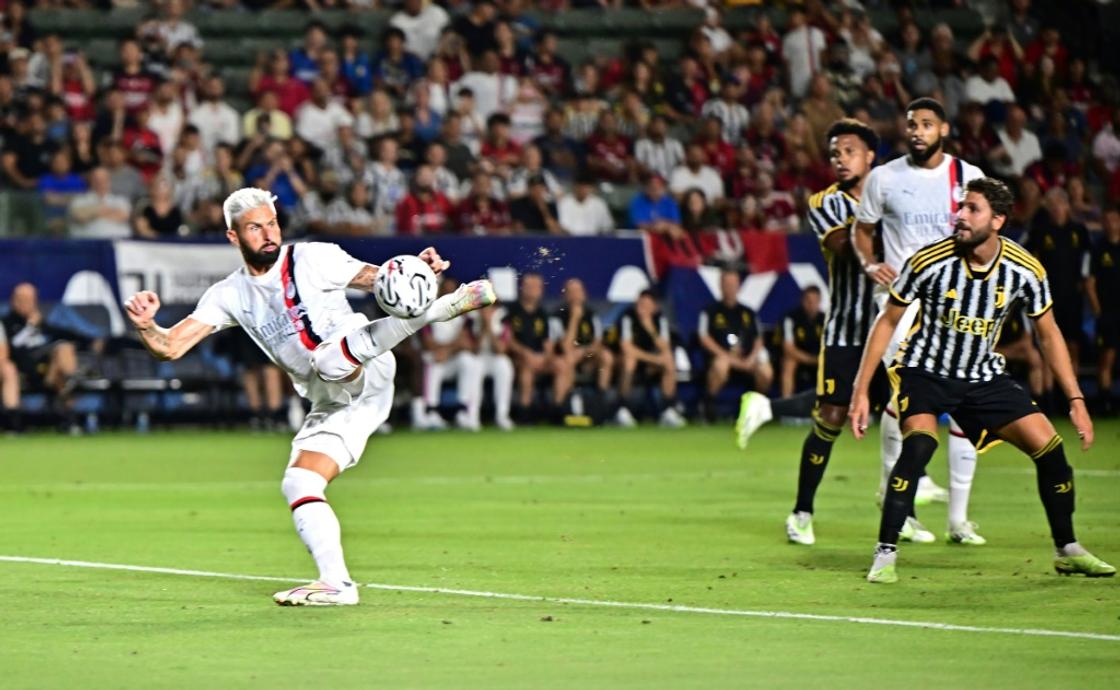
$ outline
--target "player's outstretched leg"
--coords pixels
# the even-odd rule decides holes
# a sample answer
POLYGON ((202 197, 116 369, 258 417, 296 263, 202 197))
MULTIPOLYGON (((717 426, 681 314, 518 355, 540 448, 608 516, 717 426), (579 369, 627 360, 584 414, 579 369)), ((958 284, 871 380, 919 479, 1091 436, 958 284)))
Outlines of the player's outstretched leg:
POLYGON ((489 280, 477 280, 462 285, 453 292, 436 299, 425 314, 410 320, 388 317, 373 321, 341 338, 325 342, 313 351, 312 360, 316 371, 321 378, 327 381, 339 381, 347 379, 364 363, 389 351, 429 323, 447 321, 459 316, 495 303, 497 299, 493 286, 489 280))
POLYGON ((312 583, 274 594, 274 600, 281 605, 353 605, 359 602, 358 590, 351 578, 345 563, 341 542, 341 531, 338 519, 325 498, 326 478, 317 472, 300 467, 288 467, 282 482, 282 491, 291 508, 295 529, 319 568, 319 579, 312 583))
POLYGON ((976 532, 977 524, 968 520, 969 499, 977 461, 976 449, 954 420, 950 420, 950 433, 948 441, 948 457, 950 484, 949 489, 947 542, 972 546, 980 546, 986 544, 986 540, 976 532))
POLYGON ((741 397, 740 409, 735 426, 737 446, 744 451, 750 438, 762 426, 776 417, 805 417, 811 414, 816 395, 814 391, 811 390, 786 398, 772 400, 763 394, 755 392, 744 393, 741 397))
MULTIPOLYGON (((903 437, 901 452, 898 460, 890 474, 884 499, 879 534, 879 542, 875 552, 873 564, 867 576, 868 581, 874 583, 895 583, 898 579, 895 567, 900 533, 912 510, 918 482, 938 445, 937 436, 929 430, 915 429, 906 433, 903 437)), ((936 422, 931 419, 931 426, 936 427, 936 422)))
MULTIPOLYGON (((790 543, 810 545, 816 543, 812 523, 815 494, 824 475, 834 443, 839 436, 842 428, 839 424, 834 424, 822 418, 823 413, 819 410, 814 416, 814 426, 807 435, 802 448, 799 471, 797 496, 793 512, 787 517, 786 524, 787 537, 790 543)), ((842 424, 844 408, 838 408, 842 412, 837 416, 842 424)))
POLYGON ((1066 458, 1061 437, 1055 434, 1049 443, 1030 455, 1036 466, 1038 491, 1046 512, 1056 550, 1054 568, 1060 574, 1068 575, 1080 573, 1090 577, 1112 577, 1117 573, 1115 568, 1089 552, 1076 541, 1072 521, 1075 503, 1073 471, 1066 458))

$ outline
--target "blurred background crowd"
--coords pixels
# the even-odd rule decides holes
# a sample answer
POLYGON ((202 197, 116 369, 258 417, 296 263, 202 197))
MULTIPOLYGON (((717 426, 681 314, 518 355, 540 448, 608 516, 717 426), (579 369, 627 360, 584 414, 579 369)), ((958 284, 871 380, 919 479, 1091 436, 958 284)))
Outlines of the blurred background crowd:
MULTIPOLYGON (((954 127, 947 149, 1013 185, 1018 197, 1009 234, 1029 242, 1051 272, 1075 291, 1090 327, 1070 336, 1093 352, 1100 386, 1109 391, 1115 343, 1099 341, 1092 319, 1113 309, 1095 271, 1120 237, 1120 61, 1106 17, 1107 3, 980 0, 784 2, 692 0, 314 0, 0 1, 0 209, 5 233, 78 238, 216 237, 225 232, 220 203, 230 191, 249 184, 275 192, 286 236, 491 235, 519 234, 600 235, 640 231, 660 237, 675 264, 746 270, 744 238, 807 232, 804 216, 808 196, 831 182, 823 132, 845 114, 871 124, 881 136, 880 162, 906 153, 904 105, 919 95, 941 99, 954 127)), ((702 337, 690 345, 706 363, 700 388, 715 388, 736 372, 750 374, 754 385, 786 391, 811 383, 793 368, 722 360, 751 353, 702 337)), ((627 358, 624 348, 595 347, 601 388, 628 392, 626 361, 659 382, 663 400, 673 400, 666 363, 627 358)), ((516 379, 547 372, 559 406, 570 388, 562 351, 535 358, 512 338, 516 379)), ((780 344, 804 325, 768 324, 775 358, 811 369, 816 357, 808 342, 804 362, 780 344)), ((277 402, 281 384, 254 381, 262 410, 277 402)), ((1030 367, 1035 358, 1025 326, 1024 343, 1009 351, 1030 367)), ((545 334, 553 340, 570 325, 552 316, 545 334)), ((427 337, 416 347, 428 354, 445 346, 427 337)), ((662 421, 676 423, 670 403, 659 403, 662 421)), ((814 319, 812 294, 800 308, 814 319)), ((68 368, 65 352, 53 367, 68 368)), ((68 377, 53 375, 60 391, 68 377)))

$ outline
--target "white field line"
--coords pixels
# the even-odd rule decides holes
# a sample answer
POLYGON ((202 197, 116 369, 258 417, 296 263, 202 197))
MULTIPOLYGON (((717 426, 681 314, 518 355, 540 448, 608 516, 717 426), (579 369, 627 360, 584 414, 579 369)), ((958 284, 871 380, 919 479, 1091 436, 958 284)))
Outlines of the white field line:
MULTIPOLYGON (((352 478, 343 478, 342 485, 383 485, 387 486, 404 485, 438 486, 474 485, 594 484, 616 482, 672 481, 747 478, 774 473, 775 467, 757 469, 737 469, 687 472, 547 475, 484 475, 352 478)), ((146 491, 156 489, 184 491, 274 488, 278 481, 270 480, 220 480, 196 482, 96 482, 62 481, 55 483, 13 484, 0 485, 0 493, 23 493, 29 491, 146 491)), ((1075 469, 1075 476, 1111 479, 1120 478, 1120 469, 1075 469)), ((991 468, 980 472, 1008 475, 1035 476, 1035 470, 1026 468, 991 468)), ((838 472, 849 475, 878 475, 878 469, 863 471, 847 468, 838 472)), ((795 473, 797 467, 793 464, 787 473, 795 473)))
MULTIPOLYGON (((1079 639, 1112 642, 1120 642, 1120 635, 1086 632, 1025 628, 996 627, 961 625, 932 622, 778 611, 729 609, 663 604, 542 596, 434 587, 367 583, 364 588, 389 591, 435 594, 453 596, 591 607, 706 615, 875 625, 936 630, 954 632, 1079 639)), ((72 560, 0 555, 0 562, 32 564, 134 572, 181 576, 282 583, 296 583, 304 580, 292 578, 249 575, 195 570, 106 563, 72 560)))

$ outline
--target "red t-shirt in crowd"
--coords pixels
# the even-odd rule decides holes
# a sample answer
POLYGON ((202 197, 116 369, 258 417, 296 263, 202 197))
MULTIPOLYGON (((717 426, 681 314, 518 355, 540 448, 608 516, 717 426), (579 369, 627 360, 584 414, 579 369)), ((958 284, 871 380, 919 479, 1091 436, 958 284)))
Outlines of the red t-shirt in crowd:
POLYGON ((628 138, 618 135, 608 139, 599 132, 595 132, 587 138, 585 143, 587 155, 589 159, 593 157, 600 159, 598 163, 591 164, 596 174, 611 181, 621 182, 627 180, 629 175, 628 162, 630 157, 631 145, 628 138))
POLYGON ((446 197, 441 192, 433 192, 426 201, 413 194, 409 194, 400 201, 396 208, 396 225, 397 233, 403 235, 436 234, 445 233, 451 229, 452 219, 454 209, 446 197))
POLYGON ((482 142, 479 155, 483 158, 490 159, 500 164, 513 165, 517 165, 520 159, 521 153, 521 147, 513 141, 509 140, 502 145, 497 145, 488 139, 482 142))
POLYGON ((498 199, 490 198, 486 200, 480 200, 472 195, 461 202, 456 212, 458 229, 461 233, 480 235, 507 232, 511 224, 510 214, 507 205, 498 199))
POLYGON ((281 82, 271 75, 264 75, 259 81, 255 96, 259 97, 260 94, 269 91, 276 93, 278 100, 278 108, 290 116, 294 116, 297 109, 306 101, 310 99, 310 91, 305 83, 295 78, 289 77, 281 82))
POLYGON ((130 74, 120 71, 115 73, 112 79, 111 86, 122 93, 127 112, 131 114, 147 106, 158 84, 157 76, 142 70, 136 73, 130 74))

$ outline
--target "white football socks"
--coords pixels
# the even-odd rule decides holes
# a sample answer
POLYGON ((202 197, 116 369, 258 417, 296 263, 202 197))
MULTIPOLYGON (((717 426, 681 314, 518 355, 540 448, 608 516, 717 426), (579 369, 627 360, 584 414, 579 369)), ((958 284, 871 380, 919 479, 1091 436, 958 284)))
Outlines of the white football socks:
POLYGON ((951 422, 948 446, 948 459, 950 480, 949 487, 948 520, 950 526, 959 525, 967 522, 969 499, 977 462, 977 455, 975 447, 967 438, 958 435, 961 431, 955 422, 951 422))
POLYGON ((450 293, 435 300, 424 315, 410 319, 402 319, 395 317, 386 317, 369 322, 340 339, 326 342, 313 352, 312 357, 316 370, 324 380, 339 381, 347 378, 364 363, 389 351, 429 323, 448 320, 456 315, 451 308, 456 298, 456 293, 450 293))
POLYGON ((898 419, 884 409, 881 419, 881 459, 882 467, 879 491, 880 495, 885 495, 886 489, 890 474, 899 457, 902 447, 902 435, 898 419))
POLYGON ((326 479, 314 471, 290 466, 286 471, 282 483, 282 491, 292 510, 292 516, 297 532, 319 568, 319 579, 339 588, 353 582, 344 561, 339 520, 325 498, 326 479))

